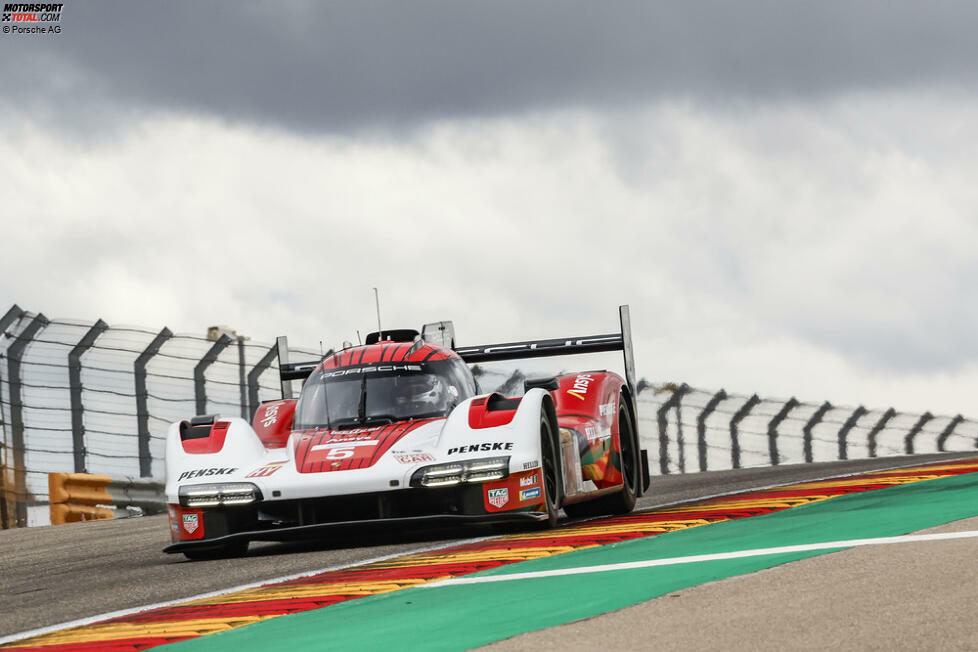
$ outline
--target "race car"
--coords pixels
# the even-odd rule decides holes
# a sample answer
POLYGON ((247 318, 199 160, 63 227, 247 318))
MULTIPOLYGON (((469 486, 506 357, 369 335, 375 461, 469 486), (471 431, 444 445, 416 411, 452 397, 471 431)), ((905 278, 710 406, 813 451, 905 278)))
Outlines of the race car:
POLYGON ((239 417, 202 415, 170 425, 166 443, 166 494, 172 543, 164 550, 194 559, 242 555, 253 540, 275 541, 323 537, 356 523, 393 527, 434 524, 523 522, 532 527, 555 527, 561 508, 571 517, 628 513, 650 485, 647 451, 641 449, 635 407, 634 370, 628 306, 619 307, 621 333, 456 348, 452 322, 429 323, 419 331, 404 329, 370 333, 364 344, 326 353, 320 361, 290 364, 286 337, 278 338, 279 370, 284 398, 259 405, 251 423, 239 417), (622 350, 626 378, 609 371, 586 371, 526 381, 522 397, 480 392, 469 365, 493 361, 622 350), (305 379, 297 400, 291 397, 291 380, 305 379))

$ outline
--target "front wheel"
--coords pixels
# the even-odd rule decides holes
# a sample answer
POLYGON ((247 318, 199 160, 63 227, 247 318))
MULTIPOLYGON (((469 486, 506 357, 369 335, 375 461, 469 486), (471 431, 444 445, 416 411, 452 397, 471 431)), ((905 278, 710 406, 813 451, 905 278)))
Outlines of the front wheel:
POLYGON ((548 518, 544 521, 540 521, 541 528, 550 529, 556 527, 558 518, 559 485, 558 460, 554 443, 554 431, 548 414, 544 412, 541 418, 540 434, 541 440, 541 470, 545 501, 548 518))

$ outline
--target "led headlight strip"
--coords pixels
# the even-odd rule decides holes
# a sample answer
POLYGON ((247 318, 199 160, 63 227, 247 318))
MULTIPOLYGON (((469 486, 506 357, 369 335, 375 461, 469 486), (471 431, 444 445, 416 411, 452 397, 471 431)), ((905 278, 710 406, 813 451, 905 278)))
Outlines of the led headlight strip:
POLYGON ((179 488, 179 497, 181 505, 185 507, 210 507, 240 505, 248 504, 260 500, 260 492, 254 484, 248 483, 217 483, 213 484, 206 484, 183 486, 179 488))
POLYGON ((470 460, 462 462, 440 464, 421 468, 412 475, 411 486, 436 487, 452 486, 462 483, 474 483, 492 481, 502 479, 509 475, 509 456, 470 460))

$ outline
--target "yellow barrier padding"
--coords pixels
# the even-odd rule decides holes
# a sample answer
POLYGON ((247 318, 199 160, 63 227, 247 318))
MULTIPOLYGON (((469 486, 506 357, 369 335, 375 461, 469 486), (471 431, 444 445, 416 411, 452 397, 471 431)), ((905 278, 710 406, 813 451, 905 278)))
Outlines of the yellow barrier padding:
POLYGON ((98 505, 112 505, 112 498, 106 490, 112 479, 106 475, 75 473, 49 473, 49 494, 51 521, 53 525, 91 520, 103 520, 112 519, 114 514, 113 510, 98 505))

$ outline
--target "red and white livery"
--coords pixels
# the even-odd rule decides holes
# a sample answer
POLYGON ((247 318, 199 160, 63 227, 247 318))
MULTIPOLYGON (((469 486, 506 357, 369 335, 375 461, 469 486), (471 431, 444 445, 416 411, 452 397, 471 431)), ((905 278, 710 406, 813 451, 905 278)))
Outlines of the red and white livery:
POLYGON ((285 337, 278 340, 283 399, 261 404, 250 423, 242 418, 207 415, 172 424, 166 441, 166 486, 172 543, 166 550, 197 558, 243 554, 251 540, 277 540, 324 536, 327 531, 367 522, 379 525, 519 521, 553 528, 561 508, 571 516, 629 512, 650 483, 646 452, 640 449, 634 398, 634 372, 627 305, 620 308, 621 333, 455 348, 451 321, 426 325, 422 331, 398 330, 369 334, 365 344, 327 353, 320 361, 290 365, 285 337), (480 393, 468 365, 488 361, 615 350, 624 351, 626 379, 609 371, 588 371, 526 381, 522 397, 480 393), (305 378, 299 399, 291 399, 288 380, 305 378))

